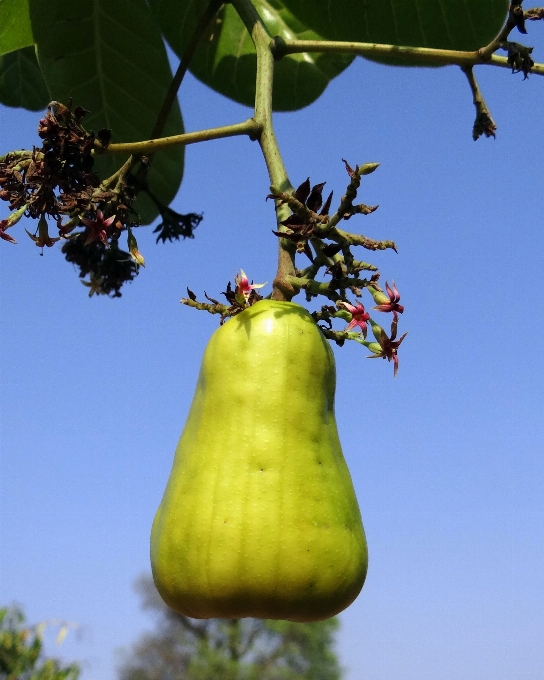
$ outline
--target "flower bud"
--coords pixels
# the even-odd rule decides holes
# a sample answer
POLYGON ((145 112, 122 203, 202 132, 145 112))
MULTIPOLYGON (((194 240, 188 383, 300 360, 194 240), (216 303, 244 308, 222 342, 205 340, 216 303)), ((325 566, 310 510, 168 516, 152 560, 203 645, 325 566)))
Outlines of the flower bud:
POLYGON ((359 168, 358 173, 361 176, 370 174, 373 172, 379 167, 380 163, 367 163, 365 164, 364 164, 359 168))
POLYGON ((367 289, 372 296, 377 305, 387 304, 390 303, 390 298, 381 291, 378 290, 372 286, 368 286, 367 289))

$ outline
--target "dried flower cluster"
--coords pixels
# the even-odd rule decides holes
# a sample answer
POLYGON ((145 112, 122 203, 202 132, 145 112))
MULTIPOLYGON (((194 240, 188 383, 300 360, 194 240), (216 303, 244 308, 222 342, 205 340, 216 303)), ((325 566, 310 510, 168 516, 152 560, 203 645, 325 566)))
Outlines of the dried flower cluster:
POLYGON ((139 267, 136 261, 131 257, 129 252, 119 249, 118 238, 112 237, 106 245, 99 239, 86 244, 85 235, 79 238, 67 240, 63 245, 62 250, 67 261, 78 267, 81 280, 88 289, 89 296, 98 295, 107 295, 113 298, 121 296, 121 289, 124 284, 131 281, 138 275, 139 267), (88 280, 83 280, 88 276, 88 280))
MULTIPOLYGON (((58 102, 51 102, 39 123, 38 132, 42 145, 31 150, 13 151, 0 158, 0 198, 9 203, 10 216, 0 222, 0 238, 11 243, 18 241, 7 231, 25 216, 38 220, 36 232, 25 231, 41 250, 63 240, 62 250, 67 260, 79 267, 79 276, 89 288, 89 295, 102 294, 120 298, 122 284, 133 280, 145 262, 139 250, 133 230, 139 223, 139 217, 132 207, 138 191, 130 173, 135 163, 130 160, 112 176, 102 181, 94 171, 95 134, 86 130, 81 124, 87 112, 81 106, 73 109, 58 102), (119 237, 124 230, 127 234, 127 251, 119 249, 119 237), (52 237, 49 232, 51 221, 59 233, 52 237)), ((159 202, 143 181, 139 189, 146 191, 159 208, 163 220, 155 230, 157 241, 167 242, 193 236, 193 231, 203 218, 194 212, 184 216, 159 202)), ((96 134, 102 148, 108 148, 112 132, 104 129, 96 134)), ((149 168, 145 158, 141 158, 143 169, 149 168)))
MULTIPOLYGON (((82 107, 70 108, 58 102, 50 102, 44 117, 39 121, 38 134, 42 141, 42 146, 31 151, 17 151, 9 153, 0 159, 0 198, 8 202, 12 215, 1 223, 4 227, 4 231, 25 216, 39 220, 41 232, 37 244, 41 247, 53 245, 45 233, 47 216, 56 223, 60 239, 65 237, 81 224, 88 226, 104 213, 108 214, 109 222, 103 226, 121 229, 128 220, 134 193, 125 185, 112 188, 106 183, 102 183, 93 169, 94 159, 92 152, 95 142, 95 133, 87 132, 81 124, 86 112, 82 107)), ((109 131, 101 130, 98 135, 104 145, 109 138, 109 131)), ((105 242, 105 233, 99 237, 105 242)))
POLYGON ((531 56, 534 47, 528 47, 516 42, 505 41, 501 46, 508 52, 507 59, 508 63, 512 68, 512 73, 518 73, 522 72, 524 75, 524 79, 527 79, 532 67, 534 65, 534 61, 531 56))
POLYGON ((80 123, 86 112, 79 106, 73 112, 57 102, 52 102, 48 107, 46 114, 39 122, 38 133, 42 141, 42 146, 31 151, 8 153, 0 162, 0 199, 9 202, 10 210, 15 211, 23 207, 27 216, 37 218, 48 215, 59 223, 63 216, 89 211, 95 190, 100 184, 99 177, 92 171, 94 160, 91 154, 94 144, 94 135, 86 132, 80 123))
POLYGON ((168 206, 162 206, 157 202, 162 220, 152 232, 157 234, 156 242, 162 241, 162 243, 177 241, 187 238, 194 238, 194 230, 199 225, 203 218, 202 214, 191 213, 185 214, 178 213, 168 206))

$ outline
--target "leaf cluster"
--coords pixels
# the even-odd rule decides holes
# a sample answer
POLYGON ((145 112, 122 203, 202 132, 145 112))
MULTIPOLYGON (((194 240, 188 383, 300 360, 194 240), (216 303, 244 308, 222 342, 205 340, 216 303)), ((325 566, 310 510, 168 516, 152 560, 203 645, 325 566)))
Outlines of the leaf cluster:
MULTIPOLYGON (((166 51, 166 43, 181 59, 208 4, 208 0, 113 0, 95 0, 91 3, 75 3, 69 0, 4 0, 0 6, 0 103, 35 110, 44 109, 51 100, 67 102, 69 98, 91 112, 86 122, 89 129, 112 129, 114 142, 131 142, 149 138, 172 79, 166 51)), ((211 87, 239 102, 252 106, 255 98, 256 55, 252 40, 236 12, 228 4, 223 7, 203 38, 191 64, 193 73, 211 87)), ((302 108, 318 98, 330 80, 341 72, 352 60, 350 56, 301 54, 288 56, 278 67, 275 79, 275 108, 280 110, 302 108)), ((183 147, 174 147, 154 158, 148 177, 149 187, 162 205, 169 205, 179 189, 183 174, 183 147)), ((272 34, 319 39, 320 35, 305 28, 283 2, 267 3, 257 0, 256 5, 263 15, 272 34)), ((144 224, 152 222, 159 213, 156 203, 143 193, 135 204, 144 224)), ((176 100, 162 130, 165 135, 181 134, 184 130, 179 104, 176 100)), ((113 156, 99 158, 98 169, 106 177, 121 166, 113 156)))
MULTIPOLYGON (((74 3, 69 0, 53 0, 45 4, 37 0, 6 0, 1 6, 17 8, 16 21, 11 27, 11 36, 18 36, 16 52, 13 40, 5 44, 0 37, 0 54, 4 55, 0 63, 0 101, 11 106, 16 105, 33 110, 44 109, 51 100, 66 102, 70 99, 90 112, 85 124, 89 130, 110 129, 114 131, 114 141, 137 141, 149 137, 172 76, 163 39, 145 0, 117 0, 107 3, 102 0, 90 3, 74 3), (20 93, 14 101, 14 92, 20 93)), ((177 193, 183 174, 183 152, 181 148, 169 150, 156 159, 149 174, 150 186, 164 204, 168 205, 177 193)), ((136 209, 145 224, 151 222, 158 213, 157 207, 144 195, 138 199, 136 209)), ((165 134, 178 134, 184 131, 180 110, 176 101, 166 123, 165 134)), ((123 162, 111 156, 98 158, 97 169, 104 176, 112 174, 123 162)))
POLYGON ((54 658, 44 658, 43 651, 43 644, 38 627, 28 627, 25 623, 25 618, 20 608, 15 607, 11 608, 0 608, 0 680, 77 680, 80 673, 78 665, 74 663, 66 666, 54 658))
MULTIPOLYGON (((487 61, 501 45, 508 51, 508 64, 526 77, 534 65, 530 48, 506 40, 513 27, 525 34, 525 19, 541 19, 539 10, 522 11, 522 0, 481 0, 477 4, 446 0, 438 8, 434 2, 395 0, 384 4, 368 0, 315 3, 311 0, 126 0, 74 3, 69 0, 4 0, 0 5, 0 103, 36 109, 53 100, 39 130, 44 142, 41 150, 4 157, 1 196, 15 213, 0 222, 0 239, 16 242, 6 231, 24 215, 40 218, 36 234, 27 233, 43 251, 83 222, 87 230, 74 235, 88 244, 97 239, 109 247, 118 236, 114 229, 127 229, 130 266, 110 266, 112 259, 98 246, 86 257, 80 246, 64 244, 63 251, 90 279, 91 293, 118 296, 123 281, 130 281, 145 263, 131 227, 162 218, 155 230, 158 243, 190 238, 203 217, 197 213, 180 214, 169 206, 182 181, 184 144, 220 136, 246 134, 260 141, 274 186, 290 187, 272 132, 271 110, 293 110, 310 104, 352 60, 355 50, 390 64, 439 65, 425 56, 434 50, 487 61), (177 91, 187 67, 208 86, 241 103, 254 106, 254 117, 242 124, 184 135, 177 91), (173 79, 166 52, 167 44, 182 61, 173 79), (124 164, 106 150, 111 141, 116 149, 134 153, 124 164), (45 215, 57 220, 60 238, 50 238, 45 215), (73 100, 79 104, 74 111, 57 103, 73 100), (86 130, 78 124, 86 111, 86 130), (345 42, 337 46, 326 42, 339 39, 345 42)), ((375 208, 351 203, 358 187, 355 173, 335 217, 329 215, 330 197, 320 211, 304 183, 293 196, 272 187, 273 197, 288 204, 294 213, 279 224, 280 248, 287 251, 290 245, 310 258, 312 266, 288 280, 280 275, 273 284, 286 290, 305 289, 308 299, 319 294, 344 300, 347 288, 356 294, 366 280, 359 280, 350 247, 358 244, 373 250, 394 247, 391 242, 377 242, 338 230, 337 223, 358 213, 367 214, 375 208), (329 284, 315 282, 315 266, 328 262, 329 284)), ((471 72, 471 60, 466 70, 478 110, 472 136, 494 136, 496 127, 471 72)))

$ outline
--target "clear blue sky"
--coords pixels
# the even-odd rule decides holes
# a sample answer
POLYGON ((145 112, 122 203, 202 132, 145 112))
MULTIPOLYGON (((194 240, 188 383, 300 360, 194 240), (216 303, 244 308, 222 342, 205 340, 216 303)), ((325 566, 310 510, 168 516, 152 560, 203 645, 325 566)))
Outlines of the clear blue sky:
MULTIPOLYGON (((364 182, 360 200, 381 206, 375 214, 349 222, 352 229, 376 238, 394 238, 400 251, 368 255, 381 269, 384 280, 396 280, 406 310, 400 328, 410 332, 401 350, 399 378, 393 380, 391 363, 366 360, 367 351, 354 342, 336 350, 338 374, 337 417, 345 454, 360 503, 371 553, 368 580, 358 600, 343 614, 338 646, 349 680, 541 680, 544 675, 544 552, 543 361, 544 325, 540 295, 544 265, 543 185, 544 169, 544 80, 483 67, 476 71, 499 128, 496 139, 471 141, 474 111, 468 87, 459 69, 391 69, 358 59, 309 109, 275 116, 276 129, 292 182, 325 181, 339 198, 347 182, 341 158, 353 164, 379 160, 381 168, 364 182)), ((148 566, 149 529, 168 476, 173 453, 189 407, 204 346, 217 320, 178 304, 187 288, 216 297, 241 267, 257 282, 273 280, 276 261, 273 205, 265 200, 269 184, 257 144, 232 138, 188 147, 185 180, 173 207, 205 214, 194 241, 156 246, 150 229, 137 232, 147 267, 119 300, 91 298, 56 246, 41 256, 20 225, 11 230, 20 245, 0 242, 1 396, 0 603, 21 602, 32 622, 58 617, 81 624, 81 636, 70 635, 59 651, 64 658, 82 661, 85 680, 114 680, 117 649, 128 646, 151 623, 141 612, 131 584, 148 566)), ((188 131, 246 119, 249 113, 188 77, 180 93, 188 131)), ((1 151, 33 146, 38 115, 1 109, 1 151)), ((542 45, 540 25, 532 26, 528 43, 542 45)))

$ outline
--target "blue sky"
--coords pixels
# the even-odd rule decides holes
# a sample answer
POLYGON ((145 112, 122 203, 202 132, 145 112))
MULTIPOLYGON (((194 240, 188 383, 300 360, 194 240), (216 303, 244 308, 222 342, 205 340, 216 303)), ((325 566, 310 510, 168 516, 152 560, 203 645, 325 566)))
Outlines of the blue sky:
MULTIPOLYGON (((460 69, 399 69, 357 60, 315 104, 299 112, 275 115, 275 127, 292 183, 325 181, 339 198, 347 182, 342 157, 352 164, 378 160, 381 168, 364 180, 360 200, 381 206, 375 214, 350 221, 350 228, 375 238, 394 238, 400 251, 367 255, 382 271, 383 281, 395 279, 406 309, 399 328, 410 332, 401 349, 398 379, 387 362, 366 360, 367 350, 354 343, 335 349, 338 370, 337 419, 344 450, 358 496, 369 543, 370 571, 361 596, 343 615, 338 647, 348 680, 512 680, 541 680, 544 667, 543 371, 544 325, 539 297, 544 258, 542 205, 544 81, 533 75, 526 82, 504 70, 481 67, 476 72, 498 126, 497 139, 472 141, 473 104, 460 69)), ((32 622, 57 618, 80 623, 80 632, 50 651, 82 662, 85 680, 114 680, 118 649, 129 646, 151 624, 141 611, 131 584, 149 568, 149 529, 167 480, 172 458, 191 400, 202 352, 218 320, 178 304, 187 288, 216 297, 241 267, 257 282, 273 280, 276 262, 273 205, 265 200, 269 184, 258 146, 245 139, 227 139, 188 147, 184 183, 173 205, 181 212, 205 212, 194 241, 156 246, 150 229, 137 232, 147 267, 119 300, 91 297, 55 246, 41 256, 20 225, 11 230, 20 245, 0 244, 0 376, 2 388, 0 483, 0 603, 20 602, 32 622)), ((244 120, 250 110, 224 99, 188 76, 180 93, 187 131, 244 120)), ((36 144, 37 114, 1 109, 1 146, 4 151, 36 144)), ((538 25, 530 27, 529 44, 542 44, 538 25)))

